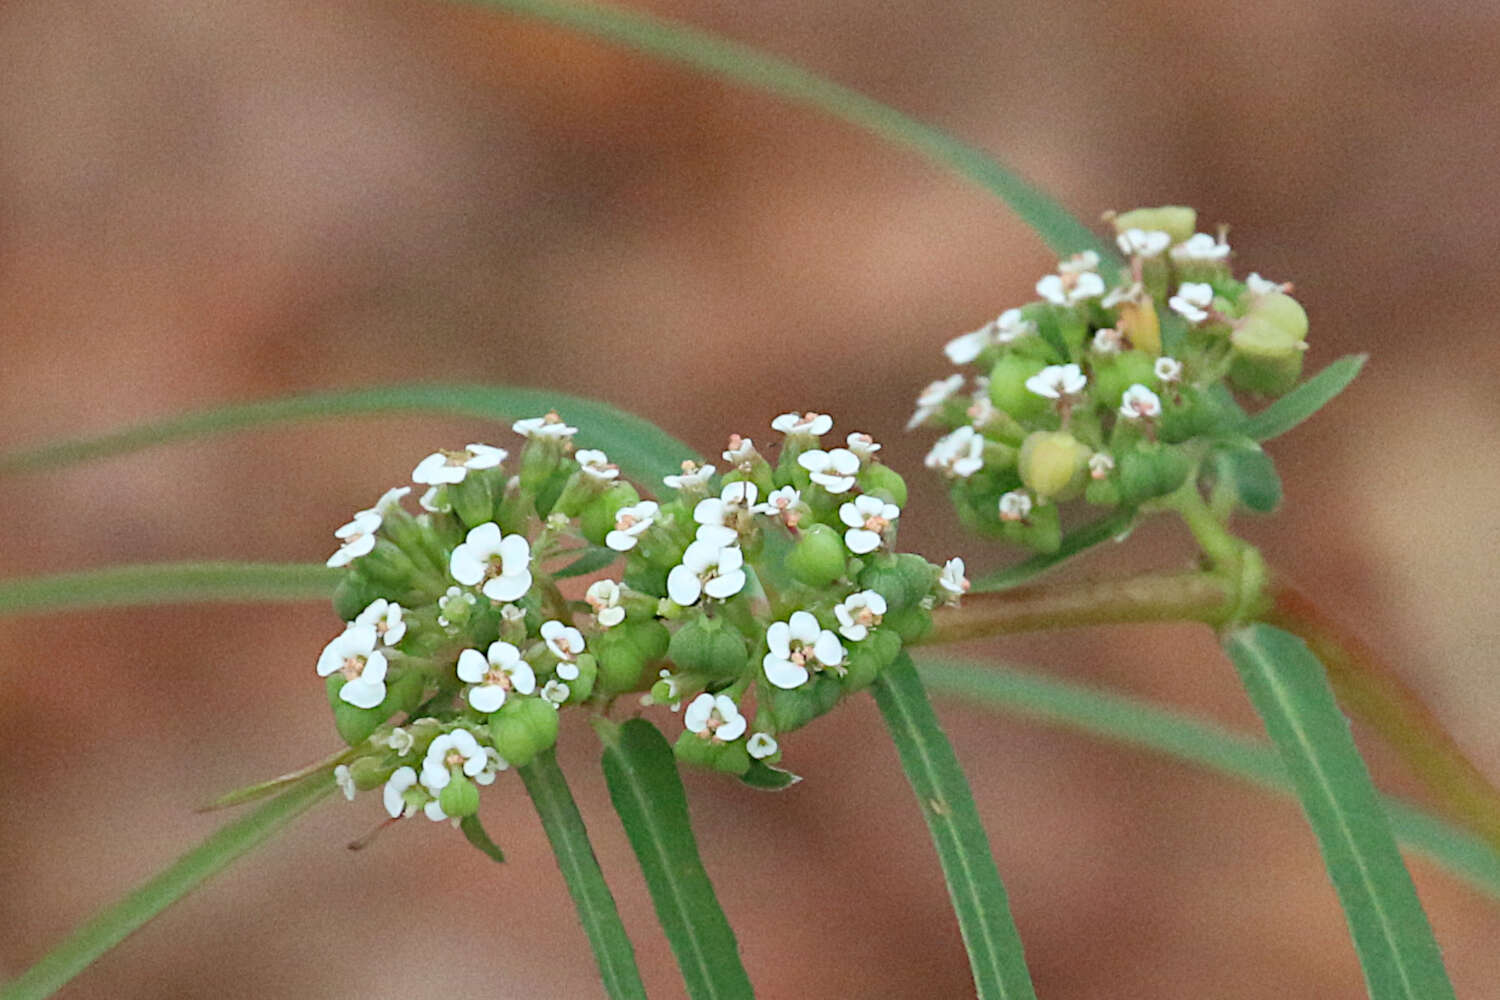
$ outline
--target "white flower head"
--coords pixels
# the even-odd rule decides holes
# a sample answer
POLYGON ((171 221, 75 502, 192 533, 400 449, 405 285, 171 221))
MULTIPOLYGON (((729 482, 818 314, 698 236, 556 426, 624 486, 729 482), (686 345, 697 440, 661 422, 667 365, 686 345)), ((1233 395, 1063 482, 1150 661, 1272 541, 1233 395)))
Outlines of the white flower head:
POLYGON ((841 505, 839 513, 840 520, 848 527, 844 536, 847 548, 852 552, 861 555, 874 551, 882 545, 886 529, 900 517, 900 508, 896 505, 868 495, 863 495, 841 505))
POLYGON ((974 362, 994 340, 994 329, 992 321, 978 329, 961 335, 948 341, 943 348, 945 354, 954 365, 962 365, 974 362))
POLYGON ((586 476, 595 481, 603 483, 616 479, 619 475, 618 466, 610 463, 605 451, 594 449, 584 449, 578 451, 575 457, 582 473, 586 476))
POLYGON ((1162 409, 1159 397, 1146 386, 1136 383, 1131 386, 1123 393, 1121 406, 1119 412, 1122 418, 1132 421, 1142 419, 1150 420, 1160 416, 1162 409))
POLYGON ((810 473, 810 481, 824 487, 827 492, 835 495, 844 493, 853 487, 860 464, 859 457, 847 449, 837 448, 830 451, 812 449, 798 455, 798 464, 810 473))
POLYGON ((1212 286, 1206 283, 1184 282, 1179 285, 1176 295, 1170 298, 1168 304, 1176 312, 1192 323, 1199 323, 1207 319, 1213 303, 1214 293, 1212 286))
POLYGON ((354 623, 358 625, 373 625, 381 643, 387 646, 393 646, 400 642, 407 630, 407 625, 403 619, 403 609, 399 604, 380 598, 371 603, 355 618, 354 623))
POLYGON ((320 655, 317 666, 318 675, 326 677, 339 672, 347 681, 339 691, 340 699, 359 708, 374 708, 384 700, 386 693, 385 681, 388 665, 385 655, 375 649, 378 640, 375 626, 371 624, 350 624, 341 635, 327 644, 320 655))
POLYGON ((1065 263, 1058 268, 1060 273, 1046 275, 1036 283, 1035 289, 1038 295, 1052 304, 1067 307, 1076 305, 1089 299, 1102 296, 1105 292, 1105 284, 1102 278, 1092 270, 1068 270, 1065 263))
POLYGON ((786 435, 799 435, 817 437, 829 432, 833 425, 831 416, 808 411, 803 413, 790 412, 779 415, 772 421, 771 428, 786 435))
POLYGON ((796 611, 785 621, 774 622, 767 631, 768 651, 763 658, 763 669, 769 682, 781 689, 790 690, 802 686, 810 680, 812 672, 827 669, 840 670, 845 658, 845 650, 834 631, 821 628, 815 616, 806 611, 796 611))
POLYGON ((472 776, 474 781, 478 784, 487 786, 494 783, 498 772, 509 769, 509 763, 500 756, 497 750, 491 747, 483 747, 486 759, 484 768, 477 774, 472 776))
POLYGON ((615 512, 615 527, 606 536, 605 545, 613 551, 625 552, 634 548, 642 534, 652 526, 659 512, 659 506, 656 502, 647 500, 632 506, 625 506, 615 512))
POLYGON ((956 597, 966 593, 970 588, 970 582, 965 575, 965 564, 963 558, 955 557, 946 562, 938 578, 938 585, 945 592, 956 597))
POLYGON ((694 507, 693 518, 700 526, 697 530, 697 539, 721 546, 730 546, 737 543, 740 517, 752 510, 758 497, 758 489, 754 483, 742 480, 729 483, 723 487, 720 497, 703 499, 694 507))
POLYGON ((779 749, 779 745, 773 736, 765 732, 755 732, 747 741, 746 747, 750 756, 757 760, 762 760, 775 754, 779 749))
POLYGON ((530 589, 532 582, 530 567, 530 544, 524 536, 517 534, 503 536, 499 524, 488 522, 470 529, 464 542, 454 549, 450 557, 450 573, 459 583, 471 586, 480 585, 484 595, 494 601, 505 602, 519 599, 530 589))
POLYGON ((475 710, 485 713, 497 712, 512 691, 521 694, 531 694, 535 689, 535 675, 531 665, 521 658, 519 650, 513 644, 503 641, 497 641, 490 644, 485 654, 476 649, 465 649, 458 655, 457 672, 460 679, 472 685, 467 694, 467 700, 475 710))
POLYGON ((513 431, 530 439, 560 439, 569 438, 576 434, 578 429, 567 425, 555 411, 550 411, 541 417, 518 420, 512 426, 513 431))
POLYGON ((809 512, 807 506, 801 500, 800 491, 790 486, 775 489, 767 498, 766 502, 751 507, 752 513, 768 515, 778 517, 789 528, 796 526, 804 515, 809 512))
POLYGON ((668 595, 672 601, 684 607, 693 605, 703 596, 722 600, 733 596, 742 590, 746 582, 743 554, 737 546, 723 547, 704 541, 694 541, 684 553, 682 563, 671 570, 667 582, 668 595))
POLYGON ((341 540, 340 548, 325 562, 327 566, 335 568, 346 566, 355 559, 370 553, 376 545, 376 534, 384 519, 381 514, 372 510, 360 511, 347 523, 336 529, 335 536, 341 540))
POLYGON ((1181 362, 1168 356, 1157 357, 1154 363, 1154 373, 1157 379, 1163 383, 1170 384, 1180 381, 1182 377, 1183 367, 1181 362))
POLYGON ((1058 273, 1066 275, 1074 275, 1097 271, 1100 261, 1099 255, 1094 250, 1086 250, 1075 254, 1059 262, 1058 273))
POLYGON ((429 747, 423 762, 420 778, 422 785, 435 795, 449 784, 454 770, 461 770, 468 778, 474 778, 481 774, 489 764, 488 755, 469 730, 460 728, 438 736, 429 747))
POLYGON ((1046 398, 1059 400, 1077 395, 1083 392, 1087 384, 1087 378, 1077 364, 1070 363, 1062 365, 1051 365, 1026 380, 1025 385, 1030 392, 1046 398))
POLYGON ((1184 242, 1172 248, 1170 255, 1174 261, 1181 263, 1194 262, 1219 262, 1225 260, 1230 254, 1230 247, 1224 240, 1222 234, 1217 238, 1207 233, 1195 233, 1184 242))
POLYGON ((863 462, 871 461, 875 453, 881 450, 882 445, 874 440, 871 435, 860 432, 852 432, 845 437, 848 450, 852 452, 863 462))
POLYGON ((736 467, 741 466, 753 461, 758 455, 752 439, 736 434, 731 434, 727 447, 722 454, 725 461, 736 467))
POLYGON ((410 731, 402 727, 394 727, 386 739, 386 746, 396 752, 398 756, 404 756, 411 751, 415 743, 415 739, 410 731))
POLYGON ((558 679, 550 679, 541 690, 541 697, 556 706, 561 706, 567 701, 571 694, 571 690, 568 684, 558 679))
POLYGON ((727 695, 714 695, 705 692, 697 696, 685 709, 683 719, 686 729, 704 738, 720 742, 731 742, 739 738, 745 731, 747 724, 734 701, 727 695))
POLYGON ((1089 458, 1088 462, 1091 478, 1098 480, 1106 479, 1115 466, 1112 456, 1105 452, 1096 452, 1089 458))
POLYGON ((946 378, 932 382, 917 397, 917 409, 906 425, 908 430, 913 429, 923 423, 941 408, 945 402, 961 389, 964 383, 963 374, 954 373, 946 378))
POLYGON ((982 455, 984 439, 972 425, 964 425, 939 439, 929 452, 924 461, 926 466, 952 476, 966 478, 983 467, 982 455))
POLYGON ((664 484, 670 488, 681 490, 691 490, 705 488, 715 472, 715 467, 711 465, 700 465, 690 460, 685 460, 681 466, 683 472, 679 475, 668 475, 663 478, 664 484))
POLYGON ((1124 348, 1124 336, 1120 331, 1114 328, 1102 328, 1096 331, 1091 343, 1093 352, 1103 355, 1112 355, 1120 353, 1124 348))
POLYGON ((601 579, 590 585, 585 594, 585 600, 592 610, 596 620, 602 628, 610 628, 625 620, 625 609, 619 605, 623 593, 618 583, 608 579, 601 579))
POLYGON ((386 811, 394 819, 413 813, 416 807, 406 802, 406 792, 418 784, 418 776, 416 770, 410 766, 402 766, 395 771, 387 781, 383 789, 383 801, 386 811))
POLYGON ((1012 490, 1002 495, 998 503, 1000 520, 1010 522, 1022 522, 1030 515, 1033 506, 1033 502, 1029 494, 1023 490, 1012 490))
POLYGON ((454 451, 440 451, 430 454, 417 465, 412 474, 413 482, 431 486, 458 484, 463 481, 470 470, 478 470, 498 467, 509 454, 503 449, 481 444, 469 444, 465 449, 454 451))
POLYGON ((1117 235, 1116 242, 1122 253, 1143 258, 1150 258, 1158 256, 1170 246, 1172 239, 1169 233, 1158 230, 1145 230, 1130 227, 1117 235))
POLYGON ((1292 286, 1288 283, 1280 283, 1271 281, 1252 271, 1245 279, 1245 283, 1251 294, 1258 297, 1275 293, 1283 293, 1289 291, 1292 286))
POLYGON ((335 783, 347 800, 353 801, 356 796, 358 790, 354 782, 349 766, 345 764, 338 764, 334 771, 334 777, 335 783))
POLYGON ((434 513, 443 513, 451 511, 452 505, 444 488, 439 486, 432 486, 427 489, 418 500, 419 504, 424 510, 434 513))
POLYGON ((585 641, 580 631, 559 620, 550 620, 542 624, 540 633, 548 649, 559 661, 556 671, 558 676, 565 680, 575 680, 579 675, 579 669, 576 662, 577 657, 585 651, 585 641))
POLYGON ((995 341, 1001 344, 1010 344, 1032 335, 1038 331, 1035 323, 1025 318, 1020 308, 1011 308, 1001 313, 993 322, 995 341))
POLYGON ((873 590, 866 590, 852 594, 834 608, 834 614, 839 623, 838 633, 850 641, 861 641, 867 637, 871 628, 879 625, 887 609, 887 603, 881 594, 873 590))

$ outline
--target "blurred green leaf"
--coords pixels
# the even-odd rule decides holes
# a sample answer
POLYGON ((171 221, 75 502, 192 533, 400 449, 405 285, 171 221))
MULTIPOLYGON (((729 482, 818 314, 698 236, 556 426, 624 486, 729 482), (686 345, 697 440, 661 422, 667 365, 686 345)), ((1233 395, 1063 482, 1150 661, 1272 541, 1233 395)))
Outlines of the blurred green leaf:
POLYGON ((1286 433, 1313 415, 1346 388, 1358 374, 1367 360, 1368 355, 1353 355, 1337 360, 1260 411, 1249 417, 1243 427, 1243 433, 1258 441, 1266 441, 1286 433))
POLYGON ((217 562, 190 562, 119 566, 0 582, 0 616, 26 614, 48 614, 79 609, 181 603, 289 601, 328 600, 342 572, 319 564, 285 564, 217 562))
POLYGON ((459 823, 460 829, 469 843, 495 862, 504 863, 505 859, 503 852, 487 833, 476 813, 462 818, 459 823))
POLYGON ((1211 453, 1212 468, 1217 479, 1229 486, 1240 505, 1253 512, 1266 514, 1278 509, 1282 499, 1282 483, 1271 457, 1254 444, 1237 443, 1220 446, 1211 453))
POLYGON ((593 573, 610 565, 621 557, 620 553, 606 547, 590 546, 572 562, 552 574, 554 579, 564 579, 593 573))
POLYGON ((743 783, 751 787, 763 790, 777 791, 786 789, 800 782, 802 778, 792 772, 767 765, 763 761, 753 760, 749 769, 739 778, 743 783))

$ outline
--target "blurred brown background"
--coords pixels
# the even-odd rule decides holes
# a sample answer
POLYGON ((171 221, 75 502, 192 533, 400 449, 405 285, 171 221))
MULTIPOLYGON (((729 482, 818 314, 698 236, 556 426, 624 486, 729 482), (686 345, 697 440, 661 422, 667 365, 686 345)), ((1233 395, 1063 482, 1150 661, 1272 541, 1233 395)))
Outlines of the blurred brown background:
MULTIPOLYGON (((621 403, 715 453, 730 430, 766 438, 771 415, 810 406, 887 441, 886 456, 916 484, 902 542, 935 558, 962 551, 981 570, 1001 556, 957 532, 919 464, 931 436, 899 434, 916 390, 946 370, 940 343, 1024 299, 1052 259, 1002 206, 963 182, 821 116, 500 14, 425 3, 7 0, 0 16, 0 448, 295 390, 436 378, 552 386, 621 403)), ((671 1, 651 7, 767 48, 992 148, 1089 219, 1106 209, 1178 200, 1231 224, 1240 267, 1296 282, 1314 322, 1312 366, 1356 350, 1374 355, 1365 377, 1322 418, 1273 446, 1288 486, 1285 513, 1246 528, 1272 558, 1387 654, 1485 769, 1500 778, 1496 649, 1497 342, 1493 334, 1500 14, 1494 4, 916 4, 671 1)), ((77 923, 222 823, 189 810, 218 792, 322 755, 335 741, 312 662, 338 623, 324 605, 166 609, 0 621, 0 973, 16 973, 77 923)), ((1045 998, 1355 998, 1363 993, 1335 900, 1295 807, 1181 765, 947 704, 1045 998)), ((64 997, 596 996, 587 948, 518 781, 487 796, 487 822, 512 859, 497 869, 444 828, 403 823, 358 856, 342 847, 382 816, 377 796, 327 805, 79 977, 64 997)), ((687 779, 707 859, 763 997, 962 997, 970 987, 932 851, 871 704, 857 704, 796 738, 788 762, 809 780, 771 797, 698 774, 687 779)), ((473 423, 403 418, 249 434, 0 483, 0 575, 189 557, 323 559, 336 527, 436 446, 510 437, 473 423)), ((1005 643, 998 656, 1254 725, 1229 668, 1199 630, 1143 627, 1005 643)), ((657 996, 682 990, 597 777, 592 735, 573 730, 564 757, 657 996)), ((1500 998, 1497 908, 1419 860, 1414 869, 1463 998, 1500 998)), ((1093 564, 1113 571, 1182 559, 1187 548, 1163 530, 1093 564)), ((1387 787, 1411 788, 1401 767, 1376 754, 1387 787)))

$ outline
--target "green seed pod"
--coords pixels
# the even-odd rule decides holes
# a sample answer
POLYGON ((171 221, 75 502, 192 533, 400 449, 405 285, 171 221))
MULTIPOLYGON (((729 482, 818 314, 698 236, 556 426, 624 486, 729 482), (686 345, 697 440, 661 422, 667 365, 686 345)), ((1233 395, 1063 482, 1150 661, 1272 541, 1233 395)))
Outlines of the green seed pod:
POLYGON ((1023 483, 1044 500, 1074 493, 1080 484, 1091 450, 1066 431, 1035 431, 1022 444, 1018 466, 1023 483))
POLYGON ((440 807, 448 817, 462 818, 477 813, 479 805, 479 791, 468 777, 461 773, 452 773, 448 783, 441 791, 438 798, 440 807))
POLYGON ((454 512, 468 529, 492 520, 503 489, 503 480, 496 484, 495 478, 481 473, 498 470, 471 471, 461 482, 447 486, 447 495, 454 512))
POLYGON ((574 702, 585 700, 592 695, 597 681, 599 670, 596 654, 586 652, 578 656, 576 660, 578 675, 574 678, 563 681, 570 687, 570 700, 574 702))
POLYGON ((932 628, 932 615, 918 604, 893 614, 887 614, 884 618, 882 633, 892 633, 903 642, 914 643, 921 640, 932 628))
POLYGON ((1148 231, 1157 230, 1167 232, 1176 244, 1192 236, 1196 229, 1196 210, 1186 206, 1162 206, 1150 208, 1140 208, 1115 215, 1112 221, 1117 233, 1133 228, 1148 231))
POLYGON ((1010 354, 999 359, 991 370, 988 391, 990 399, 995 406, 1016 420, 1024 422, 1038 417, 1047 412, 1051 401, 1026 389, 1026 381, 1047 366, 1044 360, 1024 357, 1016 354, 1010 354))
POLYGON ((879 496, 903 508, 906 504, 908 492, 903 478, 897 472, 886 465, 872 462, 864 467, 858 475, 857 480, 863 493, 879 496))
MULTIPOLYGON (((845 665, 846 673, 842 680, 844 691, 849 694, 868 687, 895 658, 903 647, 901 637, 889 624, 893 616, 886 615, 886 625, 873 629, 864 640, 847 644, 849 655, 845 665)), ((926 616, 930 625, 930 616, 919 609, 912 609, 902 614, 926 616)))
POLYGON ((874 590, 887 600, 888 615, 898 613, 916 604, 930 592, 938 571, 918 555, 909 554, 882 554, 871 558, 859 575, 858 583, 861 588, 874 590))
POLYGON ((1283 394, 1296 384, 1302 369, 1304 344, 1300 337, 1292 331, 1262 316, 1257 312, 1246 317, 1231 332, 1231 342, 1234 348, 1229 376, 1231 382, 1238 388, 1274 397, 1283 394))
POLYGON ((579 515, 581 532, 587 540, 596 545, 603 545, 606 537, 615 527, 617 514, 620 509, 638 504, 641 498, 633 485, 617 481, 601 494, 584 505, 579 515))
POLYGON ((1034 504, 1025 521, 1001 521, 1002 536, 1013 542, 1043 553, 1056 552, 1061 542, 1060 522, 1057 504, 1050 502, 1034 504))
POLYGON ((843 692, 842 682, 831 672, 826 671, 814 675, 807 683, 796 689, 786 690, 767 685, 763 690, 767 710, 776 723, 775 728, 778 733, 791 732, 830 710, 836 705, 843 692))
POLYGON ((1269 321, 1300 342, 1305 340, 1308 330, 1308 318, 1301 304, 1289 295, 1277 292, 1261 296, 1252 301, 1249 312, 1251 316, 1269 321))
POLYGON ((1117 457, 1118 482, 1121 500, 1133 506, 1154 498, 1172 493, 1183 484, 1190 470, 1191 464, 1187 456, 1174 447, 1145 443, 1117 457))
POLYGON ((823 589, 846 574, 848 556, 840 533, 825 524, 813 524, 803 530, 800 538, 787 555, 786 564, 788 570, 796 580, 810 587, 823 589))
POLYGON ((1142 351, 1130 350, 1112 356, 1096 357, 1092 373, 1092 397, 1098 403, 1112 410, 1118 410, 1124 393, 1134 384, 1152 385, 1155 381, 1153 358, 1142 351))
POLYGON ((672 636, 667 655, 680 671, 689 671, 711 677, 735 677, 742 673, 749 658, 744 637, 737 629, 721 620, 699 616, 689 621, 672 636))
POLYGON ((351 621, 381 595, 377 587, 356 569, 348 572, 342 577, 336 587, 333 599, 334 610, 342 620, 351 621))
POLYGON ((659 660, 667 651, 670 638, 668 631, 661 623, 654 621, 633 622, 628 620, 591 639, 591 647, 598 660, 599 680, 604 694, 611 695, 638 688, 650 666, 659 660))
POLYGON ((489 716, 489 728, 493 745, 502 758, 514 767, 522 767, 531 762, 537 754, 555 744, 559 727, 558 710, 542 698, 511 696, 500 709, 489 716))

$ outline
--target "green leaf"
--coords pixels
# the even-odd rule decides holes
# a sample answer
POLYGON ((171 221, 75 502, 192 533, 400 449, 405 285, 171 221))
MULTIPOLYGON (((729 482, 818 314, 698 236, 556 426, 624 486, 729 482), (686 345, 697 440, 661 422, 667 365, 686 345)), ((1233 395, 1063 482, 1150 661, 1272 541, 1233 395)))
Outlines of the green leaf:
POLYGON ((330 771, 319 771, 219 831, 112 906, 98 914, 19 977, 0 987, 0 1000, 39 1000, 53 993, 138 928, 242 856, 280 832, 305 811, 336 788, 330 771))
POLYGON ((1245 434, 1258 441, 1266 441, 1286 433, 1310 417, 1345 389, 1359 373, 1367 359, 1368 355, 1351 355, 1338 360, 1249 418, 1242 428, 1245 434))
POLYGON ((571 563, 551 574, 554 579, 562 579, 589 574, 608 566, 621 557, 620 553, 606 547, 590 546, 571 563))
POLYGON ((196 812, 209 812, 235 807, 266 798, 305 778, 316 771, 331 773, 338 764, 346 762, 354 752, 351 748, 344 748, 319 761, 282 775, 228 792, 198 808, 196 812))
POLYGON ((464 416, 507 423, 554 409, 580 429, 579 443, 603 449, 628 476, 654 484, 663 476, 680 472, 682 460, 700 458, 686 445, 649 422, 604 403, 545 389, 472 385, 416 384, 321 392, 205 410, 101 435, 59 442, 0 456, 0 474, 45 469, 141 450, 161 444, 278 424, 358 416, 418 412, 464 416))
POLYGON ((1008 900, 965 777, 928 700, 909 655, 903 652, 880 676, 873 688, 878 706, 894 742, 904 770, 920 804, 940 860, 970 962, 979 1000, 1036 998, 1024 959, 1022 944, 1009 909, 1008 900))
POLYGON ((468 0, 473 3, 543 20, 574 32, 608 41, 664 60, 679 63, 825 113, 948 168, 1002 199, 1060 257, 1090 249, 1098 252, 1105 272, 1117 272, 1121 265, 1115 246, 1102 240, 1035 185, 973 146, 858 92, 818 76, 794 64, 717 35, 641 11, 554 0, 468 0))
POLYGON ((741 781, 748 786, 762 790, 777 791, 787 789, 803 780, 800 776, 789 771, 771 766, 759 760, 752 760, 750 767, 746 772, 739 776, 741 781))
POLYGON ((675 955, 692 1000, 722 1000, 753 997, 753 990, 739 955, 737 943, 700 858, 689 817, 686 799, 670 745, 656 727, 641 718, 617 726, 600 718, 594 722, 604 746, 603 767, 610 796, 645 877, 658 918, 675 955))
POLYGON ((1215 476, 1222 483, 1228 484, 1239 504, 1249 510, 1258 513, 1271 513, 1279 507, 1282 499, 1282 482, 1271 458, 1256 445, 1240 443, 1220 446, 1210 454, 1215 476))
MULTIPOLYGON (((1263 742, 1214 724, 1141 700, 994 664, 922 657, 917 669, 928 692, 1093 736, 1157 752, 1282 794, 1293 795, 1291 782, 1274 749, 1263 742)), ((1493 899, 1500 901, 1500 858, 1481 838, 1400 800, 1384 796, 1383 803, 1400 841, 1493 899)))
POLYGON ((342 572, 319 564, 285 564, 218 562, 189 562, 119 566, 0 582, 0 616, 23 614, 47 614, 80 609, 182 603, 328 600, 342 572))
POLYGON ((504 863, 506 859, 502 851, 486 832, 477 814, 472 814, 462 818, 459 825, 462 832, 469 843, 497 863, 504 863))
POLYGON ((1037 554, 1015 565, 987 574, 973 583, 972 590, 977 593, 1005 590, 1025 583, 1088 549, 1107 541, 1128 530, 1134 517, 1134 511, 1118 510, 1094 521, 1069 530, 1063 536, 1059 548, 1053 552, 1037 554))
POLYGON ((1391 832, 1389 821, 1350 733, 1348 721, 1337 708, 1322 665, 1298 637, 1270 626, 1258 624, 1231 631, 1225 639, 1226 649, 1287 770, 1320 846, 1326 867, 1343 906, 1372 1000, 1438 1000, 1455 996, 1429 924, 1391 832))
POLYGON ((636 964, 633 948, 598 862, 582 817, 555 756, 555 749, 549 748, 527 765, 518 769, 544 828, 596 960, 609 998, 646 998, 646 992, 636 964))

